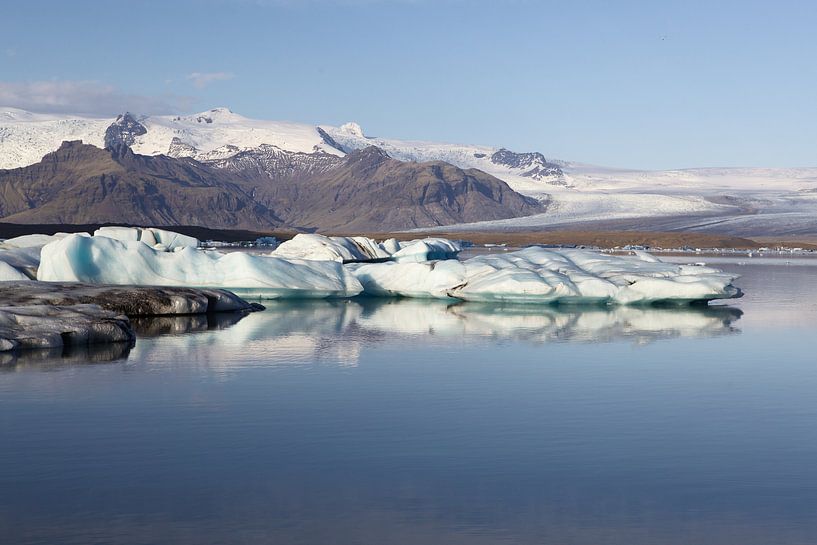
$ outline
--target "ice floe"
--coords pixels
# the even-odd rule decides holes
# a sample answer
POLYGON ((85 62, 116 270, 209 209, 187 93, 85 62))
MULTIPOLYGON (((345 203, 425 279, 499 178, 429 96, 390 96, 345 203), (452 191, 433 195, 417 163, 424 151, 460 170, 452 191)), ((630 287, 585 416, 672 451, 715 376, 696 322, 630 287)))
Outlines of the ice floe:
POLYGON ((351 297, 363 291, 361 285, 353 275, 339 263, 328 261, 291 260, 242 252, 224 253, 200 250, 192 247, 184 247, 172 252, 158 251, 139 241, 123 241, 107 237, 76 234, 43 246, 37 280, 105 284, 226 288, 244 297, 270 298, 289 297, 312 298, 335 297, 351 297))
POLYGON ((663 302, 687 302, 738 297, 741 291, 731 284, 737 276, 706 267, 665 263, 650 255, 618 256, 583 250, 563 249, 547 249, 534 247, 510 253, 480 256, 463 261, 450 260, 415 263, 384 263, 348 265, 363 286, 366 294, 380 296, 432 297, 484 302, 543 303, 645 304, 663 302))

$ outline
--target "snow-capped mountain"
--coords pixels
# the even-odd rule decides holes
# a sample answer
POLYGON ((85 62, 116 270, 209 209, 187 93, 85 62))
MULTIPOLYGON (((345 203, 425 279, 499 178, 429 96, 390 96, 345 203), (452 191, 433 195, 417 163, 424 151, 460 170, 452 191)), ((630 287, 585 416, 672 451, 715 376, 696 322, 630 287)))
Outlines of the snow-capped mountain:
POLYGON ((441 160, 455 165, 461 168, 475 168, 493 175, 509 183, 515 190, 532 195, 539 195, 559 187, 569 185, 560 167, 555 162, 549 162, 540 152, 517 153, 504 148, 493 148, 485 146, 452 144, 418 141, 408 141, 366 136, 362 128, 356 123, 347 123, 340 127, 320 126, 320 130, 329 137, 330 141, 345 151, 359 149, 373 145, 382 149, 395 159, 406 161, 422 162, 441 160))
MULTIPOLYGON (((284 153, 318 154, 315 159, 320 164, 328 163, 325 154, 341 157, 348 152, 375 145, 396 159, 406 161, 445 161, 461 168, 475 168, 496 176, 518 189, 535 195, 551 185, 565 185, 564 177, 557 164, 547 161, 541 153, 516 153, 503 148, 404 141, 366 137, 359 125, 351 123, 338 127, 249 119, 222 107, 187 116, 140 116, 127 113, 114 118, 92 119, 73 116, 42 115, 9 108, 0 108, 0 168, 15 168, 36 163, 46 154, 58 148, 62 141, 78 140, 100 147, 110 147, 117 143, 127 144, 137 154, 188 157, 203 161, 223 161, 238 154, 256 150, 268 155, 273 147, 284 153)), ((298 162, 308 160, 302 155, 298 162)))
POLYGON ((218 168, 246 174, 254 172, 272 179, 326 173, 337 167, 346 154, 375 145, 396 160, 412 162, 442 161, 463 169, 477 169, 505 181, 516 191, 549 203, 545 214, 463 227, 486 229, 520 228, 524 229, 573 225, 588 228, 692 229, 751 234, 773 230, 788 233, 817 232, 817 168, 711 168, 653 171, 618 169, 547 159, 541 152, 519 152, 487 146, 414 141, 369 136, 356 122, 335 126, 249 119, 222 107, 187 116, 143 116, 130 114, 98 119, 33 113, 11 108, 0 108, 0 170, 35 164, 46 154, 57 149, 63 141, 79 140, 102 148, 125 144, 138 154, 190 158, 218 168))

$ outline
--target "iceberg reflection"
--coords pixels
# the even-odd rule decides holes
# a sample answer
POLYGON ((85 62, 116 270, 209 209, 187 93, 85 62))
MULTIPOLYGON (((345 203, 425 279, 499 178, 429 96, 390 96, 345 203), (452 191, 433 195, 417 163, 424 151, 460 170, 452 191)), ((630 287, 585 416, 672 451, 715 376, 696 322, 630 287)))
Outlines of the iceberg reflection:
POLYGON ((560 307, 466 303, 453 304, 435 300, 362 298, 355 300, 309 300, 268 302, 266 311, 250 314, 236 323, 223 322, 216 329, 227 327, 225 331, 215 331, 199 318, 174 317, 171 324, 140 325, 143 337, 149 327, 156 333, 207 330, 204 334, 176 335, 171 338, 138 341, 131 356, 155 362, 190 362, 225 371, 235 367, 326 363, 355 366, 366 346, 392 345, 430 346, 457 343, 501 342, 508 341, 531 343, 574 342, 580 343, 626 341, 642 344, 664 339, 707 337, 740 333, 735 324, 743 312, 729 307, 560 307))
POLYGON ((6 352, 0 353, 0 372, 13 372, 31 369, 43 371, 54 370, 64 367, 92 364, 102 364, 122 360, 128 357, 131 347, 128 343, 110 343, 104 344, 74 346, 46 349, 30 349, 17 352, 6 352))

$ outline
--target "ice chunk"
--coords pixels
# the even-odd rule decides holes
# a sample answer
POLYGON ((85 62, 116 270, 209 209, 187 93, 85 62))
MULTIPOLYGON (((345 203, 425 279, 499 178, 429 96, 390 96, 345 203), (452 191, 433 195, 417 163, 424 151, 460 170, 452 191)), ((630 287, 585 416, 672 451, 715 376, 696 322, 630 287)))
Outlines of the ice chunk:
POLYGON ((149 246, 159 249, 167 249, 163 251, 171 251, 177 248, 188 247, 197 247, 200 243, 199 239, 171 231, 155 228, 122 227, 118 226, 106 226, 99 229, 94 232, 94 237, 105 237, 123 241, 140 241, 149 246), (157 244, 162 246, 160 248, 156 248, 157 244))
POLYGON ((4 261, 0 261, 0 281, 28 281, 32 279, 25 274, 25 273, 4 261))
POLYGON ((33 234, 17 237, 0 242, 0 281, 33 280, 36 276, 36 272, 39 265, 41 248, 46 244, 64 238, 68 233, 58 233, 54 235, 33 234))
POLYGON ((392 258, 396 261, 401 262, 419 262, 433 260, 455 259, 462 250, 461 246, 457 242, 442 238, 426 238, 424 239, 414 240, 400 243, 400 249, 392 254, 392 258))
POLYGON ((583 250, 559 250, 534 247, 511 253, 480 256, 460 262, 452 260, 415 263, 388 263, 348 265, 363 285, 365 294, 449 298, 480 302, 545 303, 645 304, 659 302, 687 302, 738 297, 741 291, 731 284, 738 277, 712 268, 665 263, 647 254, 636 256, 616 256, 583 250))
POLYGON ((0 249, 0 280, 6 281, 13 280, 29 280, 35 278, 37 269, 39 265, 41 246, 31 246, 16 248, 12 247, 8 249, 0 249))
POLYGON ((403 262, 417 262, 435 259, 452 259, 462 250, 456 242, 440 238, 429 238, 400 243, 395 239, 389 239, 380 244, 368 237, 331 237, 315 234, 298 234, 292 239, 281 244, 271 255, 279 257, 315 260, 327 260, 343 262, 377 261, 390 259, 403 262))
POLYGON ((111 284, 226 288, 246 297, 269 298, 291 297, 296 298, 351 297, 363 291, 359 281, 339 263, 328 261, 291 260, 242 252, 224 253, 200 250, 190 247, 171 252, 160 252, 140 242, 126 242, 102 236, 72 235, 58 241, 50 243, 42 249, 38 280, 111 284))
POLYGON ((53 235, 35 234, 25 235, 5 240, 0 243, 0 248, 5 249, 11 249, 37 247, 41 247, 48 243, 65 237, 69 233, 57 233, 53 235))
POLYGON ((386 259, 390 257, 390 253, 385 250, 374 240, 366 237, 331 237, 315 234, 298 234, 291 239, 280 244, 270 255, 277 257, 324 261, 335 261, 342 262, 386 259))

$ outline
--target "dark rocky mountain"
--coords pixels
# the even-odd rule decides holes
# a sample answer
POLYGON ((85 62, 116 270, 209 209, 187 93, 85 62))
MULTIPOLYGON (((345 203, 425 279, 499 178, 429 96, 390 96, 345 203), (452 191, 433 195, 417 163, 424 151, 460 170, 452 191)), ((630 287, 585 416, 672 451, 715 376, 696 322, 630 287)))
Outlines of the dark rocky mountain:
POLYGON ((327 172, 342 165, 345 160, 341 157, 323 152, 306 153, 287 151, 272 145, 264 145, 241 151, 233 146, 225 146, 208 153, 202 153, 197 150, 191 153, 189 149, 183 149, 181 144, 175 148, 171 145, 170 156, 190 156, 207 165, 233 173, 238 173, 245 177, 267 179, 275 181, 299 180, 327 172))
POLYGON ((340 232, 388 231, 521 216, 543 211, 543 204, 514 192, 505 182, 478 170, 464 170, 443 162, 418 163, 397 161, 378 148, 371 147, 340 157, 324 153, 297 153, 266 145, 244 151, 216 150, 203 162, 183 157, 135 155, 122 141, 105 150, 77 142, 65 142, 58 150, 45 156, 39 164, 11 170, 0 170, 0 220, 12 223, 84 223, 113 222, 162 226, 199 225, 215 228, 254 229, 291 228, 340 232))
POLYGON ((12 223, 64 223, 68 224, 114 222, 163 226, 178 225, 211 225, 215 227, 246 228, 275 228, 283 223, 272 211, 255 201, 249 192, 238 184, 226 180, 223 174, 193 161, 162 156, 143 156, 134 154, 128 147, 122 145, 105 150, 75 141, 64 142, 58 150, 45 156, 41 162, 27 167, 0 171, 0 214, 4 221, 12 223))
POLYGON ((131 113, 127 112, 125 114, 117 116, 116 120, 106 130, 104 141, 105 148, 114 148, 122 145, 127 146, 131 146, 135 141, 136 137, 147 134, 147 130, 145 126, 138 122, 131 113))
POLYGON ((540 152, 519 153, 513 152, 504 148, 502 148, 491 155, 491 162, 495 164, 520 169, 524 171, 520 176, 529 177, 536 180, 551 179, 550 183, 556 185, 564 185, 563 173, 560 167, 554 163, 548 162, 544 156, 540 152), (561 182, 552 180, 562 180, 561 182))
POLYGON ((255 184, 258 201, 276 210, 289 225, 302 228, 313 228, 345 233, 394 230, 516 217, 538 213, 544 210, 542 203, 513 191, 505 182, 478 170, 464 170, 444 162, 404 162, 393 159, 379 148, 370 147, 349 154, 332 168, 299 180, 292 179, 285 183, 269 184, 256 178, 247 181, 255 184))

